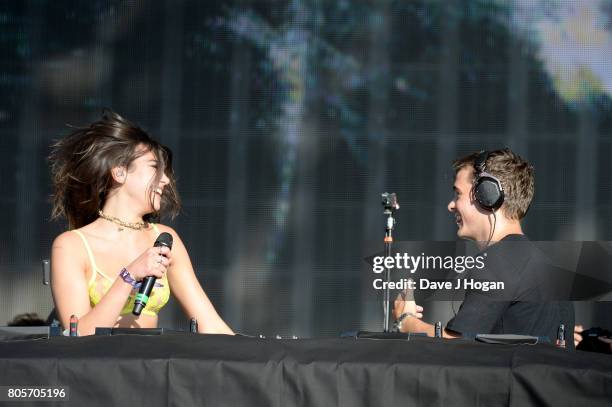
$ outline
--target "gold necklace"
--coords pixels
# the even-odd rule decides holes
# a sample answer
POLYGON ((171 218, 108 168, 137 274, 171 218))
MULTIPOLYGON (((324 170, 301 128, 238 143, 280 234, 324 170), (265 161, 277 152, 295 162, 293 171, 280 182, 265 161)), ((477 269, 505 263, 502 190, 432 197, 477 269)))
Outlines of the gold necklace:
MULTIPOLYGON (((141 230, 148 226, 148 225, 145 221, 132 223, 130 222, 126 222, 118 218, 108 215, 104 214, 102 210, 99 210, 98 213, 100 217, 106 220, 119 225, 125 227, 135 230, 141 230)), ((123 228, 118 228, 118 231, 123 231, 123 228)))

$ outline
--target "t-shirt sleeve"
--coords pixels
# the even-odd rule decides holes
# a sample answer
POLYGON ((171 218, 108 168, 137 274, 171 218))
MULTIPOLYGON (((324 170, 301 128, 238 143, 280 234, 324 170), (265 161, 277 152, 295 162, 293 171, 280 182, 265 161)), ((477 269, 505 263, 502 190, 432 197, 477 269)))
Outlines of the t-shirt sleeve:
POLYGON ((510 305, 510 301, 497 301, 476 292, 471 292, 467 294, 456 315, 447 323, 446 328, 453 331, 461 334, 466 337, 473 337, 478 334, 486 334, 491 333, 507 309, 510 305))

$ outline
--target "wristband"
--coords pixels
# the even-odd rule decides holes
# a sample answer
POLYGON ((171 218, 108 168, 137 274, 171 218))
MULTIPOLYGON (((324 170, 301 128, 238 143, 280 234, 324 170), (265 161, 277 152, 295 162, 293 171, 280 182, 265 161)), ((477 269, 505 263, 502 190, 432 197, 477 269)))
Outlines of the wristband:
MULTIPOLYGON (((125 267, 120 271, 119 275, 122 279, 125 282, 131 285, 134 289, 139 289, 143 282, 139 282, 135 280, 134 279, 130 274, 125 267)), ((154 286, 155 287, 163 287, 164 285, 160 283, 156 282, 154 286)))
POLYGON ((141 283, 139 283, 133 278, 125 267, 120 271, 119 275, 122 279, 125 282, 129 284, 134 288, 136 288, 140 287, 141 283))

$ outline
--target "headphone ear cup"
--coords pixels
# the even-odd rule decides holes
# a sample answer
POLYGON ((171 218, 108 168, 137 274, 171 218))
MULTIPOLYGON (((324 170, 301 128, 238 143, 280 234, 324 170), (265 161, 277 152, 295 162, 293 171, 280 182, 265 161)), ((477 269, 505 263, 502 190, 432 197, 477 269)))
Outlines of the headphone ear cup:
POLYGON ((499 182, 493 178, 485 176, 481 176, 474 185, 473 193, 475 199, 482 208, 489 211, 493 211, 502 206, 504 199, 503 191, 500 187, 499 182))

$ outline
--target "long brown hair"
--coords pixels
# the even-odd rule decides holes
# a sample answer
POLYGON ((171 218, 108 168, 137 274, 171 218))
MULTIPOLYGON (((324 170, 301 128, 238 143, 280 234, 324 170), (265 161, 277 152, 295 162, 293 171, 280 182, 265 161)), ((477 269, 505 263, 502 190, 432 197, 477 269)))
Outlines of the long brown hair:
POLYGON ((170 181, 164 188, 159 212, 148 213, 144 218, 146 222, 155 220, 164 215, 176 216, 180 209, 180 203, 176 187, 176 183, 172 168, 172 154, 169 149, 151 138, 144 130, 112 111, 105 110, 101 119, 86 127, 80 128, 74 127, 72 132, 54 143, 49 157, 54 188, 52 218, 66 217, 70 229, 79 228, 94 221, 98 216, 98 211, 102 208, 109 193, 116 185, 111 173, 111 169, 118 166, 129 167, 133 161, 150 150, 159 162, 159 167, 150 187, 151 191, 165 173, 170 181))

